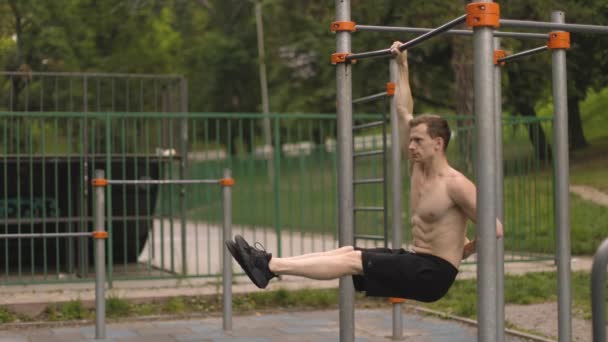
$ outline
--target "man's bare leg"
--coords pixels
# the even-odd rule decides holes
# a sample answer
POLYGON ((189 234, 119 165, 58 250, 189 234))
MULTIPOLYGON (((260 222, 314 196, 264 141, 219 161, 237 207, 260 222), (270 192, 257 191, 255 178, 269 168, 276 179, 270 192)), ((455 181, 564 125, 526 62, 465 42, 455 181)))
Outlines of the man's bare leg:
POLYGON ((337 249, 321 252, 308 253, 295 256, 288 257, 282 258, 284 259, 293 260, 297 260, 309 258, 313 258, 323 256, 333 256, 348 253, 353 251, 355 249, 351 246, 345 246, 337 249))
POLYGON ((313 253, 319 255, 300 258, 278 258, 274 257, 270 260, 269 265, 270 271, 279 275, 292 275, 321 280, 329 280, 349 275, 362 274, 363 270, 361 252, 353 249, 349 250, 345 247, 342 249, 335 250, 329 252, 341 251, 337 254, 322 255, 325 253, 313 253))

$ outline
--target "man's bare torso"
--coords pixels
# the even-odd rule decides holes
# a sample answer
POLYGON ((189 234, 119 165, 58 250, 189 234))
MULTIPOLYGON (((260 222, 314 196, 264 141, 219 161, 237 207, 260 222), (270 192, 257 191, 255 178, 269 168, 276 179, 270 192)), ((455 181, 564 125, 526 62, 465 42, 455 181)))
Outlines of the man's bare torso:
POLYGON ((448 184, 459 177, 465 177, 460 173, 449 166, 429 179, 424 176, 420 165, 413 165, 411 176, 411 222, 413 238, 413 245, 412 249, 416 252, 430 254, 443 258, 458 268, 462 257, 467 217, 463 210, 456 205, 449 195, 448 184))

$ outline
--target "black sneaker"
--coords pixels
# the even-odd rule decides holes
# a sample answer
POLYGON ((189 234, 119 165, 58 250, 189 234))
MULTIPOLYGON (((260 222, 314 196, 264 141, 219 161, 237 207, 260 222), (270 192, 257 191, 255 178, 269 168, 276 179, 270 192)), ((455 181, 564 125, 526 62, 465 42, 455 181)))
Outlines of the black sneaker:
POLYGON ((245 272, 256 286, 263 288, 267 287, 269 280, 277 276, 269 270, 269 263, 272 257, 272 254, 265 251, 262 245, 258 243, 262 248, 251 247, 241 235, 236 235, 235 240, 238 254, 241 260, 235 257, 245 272))
POLYGON ((237 247, 235 242, 231 240, 228 240, 224 242, 228 250, 238 263, 242 266, 241 263, 242 263, 240 255, 238 253, 237 247))

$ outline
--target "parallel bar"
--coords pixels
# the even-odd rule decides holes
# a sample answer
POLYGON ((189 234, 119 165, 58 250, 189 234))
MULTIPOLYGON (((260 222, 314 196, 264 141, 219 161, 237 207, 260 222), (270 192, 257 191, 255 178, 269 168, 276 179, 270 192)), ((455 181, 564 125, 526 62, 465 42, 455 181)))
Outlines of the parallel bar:
POLYGON ((606 321, 605 306, 606 269, 608 262, 608 239, 606 239, 601 244, 596 253, 593 261, 591 279, 591 297, 593 333, 593 342, 602 342, 606 341, 606 329, 605 325, 606 321))
POLYGON ((374 178, 372 179, 365 179, 355 180, 354 179, 353 184, 357 185, 364 184, 383 183, 385 179, 381 178, 374 178))
MULTIPOLYGON (((105 265, 106 259, 105 250, 105 243, 106 239, 95 239, 95 292, 96 314, 95 320, 96 324, 95 329, 95 339, 105 339, 106 335, 106 321, 105 276, 106 272, 105 265)), ((95 216, 94 229, 98 232, 105 232, 105 187, 97 187, 95 190, 95 216)), ((95 170, 95 178, 104 178, 104 170, 95 170)))
MULTIPOLYGON (((477 223, 477 251, 478 255, 477 264, 477 318, 480 316, 477 341, 482 342, 494 342, 496 338, 497 321, 496 298, 496 265, 497 261, 496 248, 496 192, 495 179, 496 175, 495 164, 495 115, 494 95, 493 29, 489 27, 475 27, 473 39, 474 51, 474 85, 476 136, 477 223)), ((490 3, 493 1, 474 1, 478 3, 490 3)))
POLYGON ((361 157, 378 155, 383 154, 383 151, 381 150, 373 150, 373 151, 354 153, 352 156, 356 158, 361 157))
MULTIPOLYGON (((353 134, 352 127, 353 123, 352 92, 352 63, 341 63, 336 66, 337 108, 337 119, 338 189, 338 230, 339 246, 354 246, 354 214, 353 163, 353 134)), ((355 292, 351 276, 340 277, 339 284, 339 319, 340 323, 339 342, 354 342, 355 336, 354 298, 355 292)), ((351 21, 351 0, 335 0, 336 12, 336 21, 351 21)), ((336 33, 336 53, 351 53, 351 32, 345 31, 336 33)))
MULTIPOLYGON (((495 85, 494 89, 495 111, 495 136, 496 144, 495 148, 496 186, 496 204, 497 218, 504 223, 504 194, 503 149, 502 110, 501 65, 494 65, 494 79, 495 85)), ((498 239, 496 251, 497 255, 496 274, 497 274, 496 283, 496 305, 497 311, 496 342, 504 342, 505 338, 505 329, 504 322, 505 318, 504 303, 504 239, 498 239)), ((500 39, 495 36, 494 41, 494 50, 498 50, 501 48, 500 39)))
POLYGON ((377 122, 373 122, 359 125, 353 126, 353 130, 358 130, 367 128, 371 128, 381 126, 384 124, 384 121, 375 121, 377 122))
MULTIPOLYGON (((356 30, 359 31, 382 32, 411 33, 415 33, 420 34, 432 31, 434 29, 428 28, 398 27, 394 26, 384 26, 362 25, 356 25, 356 30)), ((511 32, 495 31, 494 34, 495 37, 523 38, 540 39, 549 39, 549 34, 537 33, 511 32)), ((443 33, 449 35, 472 36, 473 34, 473 30, 449 30, 443 33)))
MULTIPOLYGON (((232 258, 229 251, 225 246, 223 242, 232 239, 232 198, 231 187, 227 186, 224 186, 222 191, 223 195, 223 211, 224 215, 223 228, 223 237, 219 247, 223 250, 223 275, 222 279, 223 293, 223 330, 232 330, 232 273, 233 269, 232 264, 232 258)), ((231 171, 227 168, 224 172, 224 178, 231 178, 231 171)))
POLYGON ((80 232, 68 233, 29 233, 7 234, 0 234, 0 239, 5 239, 26 238, 41 238, 64 237, 90 237, 93 235, 90 233, 80 232))
POLYGON ((526 56, 533 55, 548 50, 548 49, 547 45, 543 46, 521 52, 507 56, 503 58, 498 59, 498 62, 506 62, 516 60, 526 56))
MULTIPOLYGON (((401 51, 411 48, 454 27, 460 24, 465 22, 467 15, 465 14, 449 22, 438 27, 415 38, 403 44, 399 49, 401 51)), ((391 48, 386 49, 368 52, 351 54, 345 58, 348 60, 357 60, 369 58, 391 56, 391 48)))
MULTIPOLYGON (((392 96, 390 103, 391 141, 391 158, 390 163, 392 176, 391 180, 392 198, 391 218, 392 232, 392 241, 391 245, 393 249, 397 249, 401 248, 402 242, 402 219, 401 215, 402 209, 402 184, 401 155, 398 119, 398 115, 396 107, 396 96, 392 96)), ((392 340, 403 340, 403 319, 401 303, 393 303, 392 318, 392 340)), ((389 63, 390 82, 397 82, 399 70, 396 60, 392 58, 389 63)))
POLYGON ((500 19, 500 23, 501 27, 523 28, 528 29, 558 30, 579 33, 585 33, 608 34, 608 26, 573 24, 568 24, 561 22, 544 22, 520 20, 500 19))
POLYGON ((384 236, 368 235, 355 235, 356 240, 357 239, 374 240, 380 241, 384 241, 384 236))
POLYGON ((219 184, 219 180, 108 180, 108 184, 113 185, 148 185, 159 184, 163 185, 174 184, 219 184))
POLYGON ((384 207, 378 207, 367 206, 363 207, 354 207, 354 210, 357 211, 383 211, 385 210, 384 207))
MULTIPOLYGON (((566 49, 553 49, 552 54, 552 67, 554 115, 555 121, 554 125, 555 179, 556 204, 555 209, 557 265, 558 277, 558 341, 562 342, 571 341, 572 337, 571 306, 572 302, 571 296, 570 243, 569 163, 568 119, 566 49)), ((551 15, 552 21, 559 23, 564 23, 564 12, 554 11, 551 15)))
POLYGON ((353 100, 352 104, 357 104, 370 102, 375 100, 384 98, 387 94, 386 90, 385 92, 383 92, 367 96, 363 97, 353 100))

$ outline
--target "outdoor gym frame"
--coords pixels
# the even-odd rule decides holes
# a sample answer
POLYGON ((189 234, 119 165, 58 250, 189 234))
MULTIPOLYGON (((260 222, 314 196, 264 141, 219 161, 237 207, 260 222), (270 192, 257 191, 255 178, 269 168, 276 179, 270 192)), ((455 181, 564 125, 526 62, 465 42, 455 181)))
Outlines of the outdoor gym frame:
MULTIPOLYGON (((352 101, 352 64, 358 60, 391 56, 390 49, 356 53, 351 53, 351 38, 354 31, 373 31, 423 33, 400 47, 401 52, 440 34, 472 35, 474 55, 474 101, 476 129, 477 237, 478 243, 477 282, 478 294, 477 317, 481 317, 478 327, 478 341, 504 341, 504 242, 495 238, 496 218, 503 219, 502 191, 502 156, 501 103, 500 74, 500 67, 511 61, 548 50, 552 53, 552 86, 554 110, 555 215, 558 282, 558 336, 560 342, 572 340, 571 324, 570 221, 568 179, 569 175, 566 50, 570 47, 569 32, 608 34, 608 26, 565 24, 563 11, 551 12, 551 22, 541 22, 500 19, 499 5, 490 0, 476 0, 467 5, 466 14, 434 29, 385 27, 355 24, 351 19, 351 0, 336 0, 336 21, 330 25, 336 35, 336 52, 330 58, 336 66, 338 141, 338 215, 339 246, 354 245, 353 136, 353 115, 352 104, 382 98, 385 92, 352 101), (499 37, 546 39, 547 45, 506 57, 499 49, 499 37), (495 31, 498 26, 529 29, 557 30, 546 34, 495 31), (451 30, 464 22, 473 30, 451 30)), ((350 277, 342 277, 340 281, 340 342, 354 342, 354 288, 350 277)), ((393 339, 400 338, 400 309, 394 309, 393 339)), ((393 224, 393 248, 401 245, 401 235, 393 224)), ((399 153, 392 153, 391 163, 399 163, 399 153)), ((393 217, 399 218, 400 207, 393 206, 393 217)), ((391 105, 391 121, 395 118, 393 98, 391 105)), ((399 145, 394 144, 398 139, 393 136, 393 150, 399 145)), ((391 64, 391 79, 395 71, 391 64)))
MULTIPOLYGON (((106 275, 106 264, 105 241, 108 237, 108 233, 105 228, 106 222, 105 214, 106 208, 106 187, 113 185, 129 185, 176 184, 183 185, 206 184, 222 186, 223 210, 223 223, 222 238, 220 242, 220 248, 223 252, 222 259, 223 330, 232 330, 232 258, 229 252, 224 246, 224 242, 232 237, 232 192, 231 188, 235 183, 230 170, 226 169, 222 179, 159 180, 114 180, 106 179, 104 170, 95 170, 95 178, 90 181, 95 190, 94 207, 94 232, 56 233, 34 233, 0 234, 0 239, 40 238, 53 237, 91 237, 95 239, 95 323, 95 339, 106 339, 106 301, 105 297, 106 275)), ((106 209, 111 211, 111 207, 106 209)))

